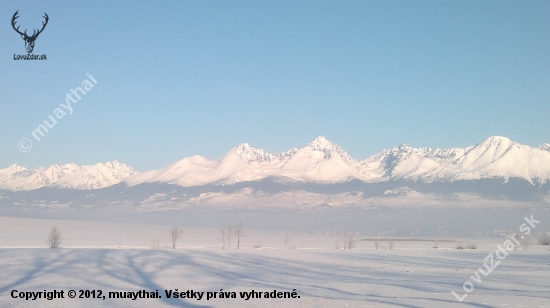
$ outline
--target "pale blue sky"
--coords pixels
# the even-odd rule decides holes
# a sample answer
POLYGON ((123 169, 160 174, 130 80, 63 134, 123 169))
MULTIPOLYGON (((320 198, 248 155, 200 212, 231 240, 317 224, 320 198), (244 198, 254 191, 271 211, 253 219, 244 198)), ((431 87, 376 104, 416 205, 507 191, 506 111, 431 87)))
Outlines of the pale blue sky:
POLYGON ((116 159, 141 171, 160 168, 184 157, 197 154, 217 159, 242 141, 274 153, 300 146, 321 135, 339 144, 355 158, 363 159, 383 149, 407 143, 412 146, 448 147, 473 145, 492 135, 503 135, 521 143, 536 146, 550 141, 550 1, 316 1, 17 1, 3 2, 0 18, 0 92, 0 128, 0 169, 15 163, 29 167, 68 163, 92 164, 116 159), (86 79, 87 72, 99 82, 74 108, 74 114, 65 116, 39 143, 29 134, 64 101, 66 93, 86 79), (49 23, 36 42, 34 54, 47 54, 48 61, 13 61, 13 54, 25 54, 24 41, 11 27, 11 18, 17 9, 22 29, 40 27, 44 11, 51 17, 49 23), (32 151, 21 153, 16 146, 21 137, 33 140, 32 151))

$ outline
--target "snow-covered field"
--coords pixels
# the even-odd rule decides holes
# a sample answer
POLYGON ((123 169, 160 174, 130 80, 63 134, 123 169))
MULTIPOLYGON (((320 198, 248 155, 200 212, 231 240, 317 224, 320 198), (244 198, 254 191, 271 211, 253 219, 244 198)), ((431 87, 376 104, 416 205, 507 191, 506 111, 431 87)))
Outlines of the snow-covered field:
MULTIPOLYGON (((241 243, 241 249, 221 249, 221 233, 217 228, 182 227, 183 234, 176 249, 170 249, 169 227, 161 225, 135 223, 59 220, 1 217, 0 225, 0 307, 32 306, 39 307, 156 307, 160 306, 255 307, 440 307, 466 306, 479 307, 550 307, 550 253, 547 246, 532 245, 525 251, 520 248, 510 253, 487 277, 480 275, 481 282, 475 282, 470 277, 480 268, 484 269, 484 260, 488 254, 495 251, 505 238, 456 238, 457 242, 438 242, 438 249, 433 249, 434 242, 394 242, 394 248, 389 250, 389 242, 381 242, 378 250, 373 242, 360 240, 368 237, 360 234, 354 235, 356 246, 350 250, 342 250, 345 235, 319 232, 291 233, 285 249, 284 233, 276 230, 247 229, 241 243), (12 290, 27 292, 49 291, 64 290, 66 299, 38 299, 34 301, 11 297, 12 290), (279 299, 242 299, 240 292, 265 291, 295 292, 300 298, 279 299), (148 299, 110 299, 108 292, 142 290, 151 292, 158 291, 162 298, 148 299), (59 249, 46 248, 47 233, 53 225, 59 226, 64 242, 59 249), (101 290, 107 299, 66 298, 68 290, 101 290), (168 299, 164 290, 176 290, 205 292, 202 299, 168 299), (461 304, 451 293, 464 294, 463 283, 471 281, 474 288, 461 304), (476 250, 457 250, 456 245, 476 242, 476 250), (236 298, 218 298, 221 289, 225 292, 235 292, 236 298), (155 250, 149 246, 158 237, 161 247, 155 250), (208 291, 217 294, 217 298, 206 299, 208 291)), ((236 246, 236 238, 232 237, 231 245, 236 246)))

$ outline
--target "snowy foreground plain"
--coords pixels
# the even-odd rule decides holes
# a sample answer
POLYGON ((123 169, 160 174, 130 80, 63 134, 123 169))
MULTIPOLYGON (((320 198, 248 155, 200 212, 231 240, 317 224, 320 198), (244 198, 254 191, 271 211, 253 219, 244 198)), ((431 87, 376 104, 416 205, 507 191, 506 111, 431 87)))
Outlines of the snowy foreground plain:
MULTIPOLYGON (((58 220, 35 218, 0 217, 0 307, 160 307, 165 306, 190 307, 469 307, 550 307, 550 252, 547 246, 533 245, 524 251, 520 247, 508 255, 488 277, 480 275, 482 282, 478 283, 470 279, 483 264, 485 257, 505 241, 505 237, 447 237, 458 242, 440 242, 437 249, 433 249, 434 242, 394 242, 394 248, 389 250, 389 242, 381 242, 377 251, 373 242, 360 240, 373 237, 360 230, 355 234, 356 246, 350 250, 343 250, 343 234, 339 232, 292 232, 285 249, 283 230, 261 228, 245 221, 245 232, 240 249, 221 249, 220 230, 212 226, 179 226, 184 233, 175 250, 170 248, 169 225, 146 223, 133 219, 133 223, 118 221, 102 222, 71 219, 58 220), (27 301, 10 297, 12 290, 35 291, 65 290, 65 298, 68 290, 102 290, 106 296, 113 291, 159 291, 161 299, 86 299, 82 298, 27 301), (296 291, 300 298, 290 299, 240 299, 240 293, 252 291, 296 291), (61 230, 63 242, 60 249, 48 249, 45 241, 49 230, 54 224, 61 230), (193 291, 205 292, 203 299, 167 299, 163 290, 193 291), (475 288, 461 304, 451 293, 464 294, 463 283, 471 281, 475 288), (236 292, 236 298, 218 298, 206 300, 206 292, 219 292, 221 288, 226 292, 236 292), (456 245, 476 242, 477 250, 457 250, 456 245), (158 237, 161 248, 151 249, 151 244, 158 237)), ((513 210, 503 216, 510 217, 510 226, 523 224, 523 216, 513 210)), ((231 245, 236 246, 236 238, 232 237, 231 245)), ((549 220, 546 214, 541 220, 549 220)), ((491 220, 487 214, 484 220, 491 220)))

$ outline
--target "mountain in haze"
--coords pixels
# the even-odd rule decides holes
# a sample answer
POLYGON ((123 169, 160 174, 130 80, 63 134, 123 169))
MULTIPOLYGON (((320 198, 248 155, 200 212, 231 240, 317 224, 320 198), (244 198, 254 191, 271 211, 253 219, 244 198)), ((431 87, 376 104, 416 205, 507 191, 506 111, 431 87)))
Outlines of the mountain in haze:
POLYGON ((376 183, 402 181, 420 183, 440 183, 460 181, 472 181, 484 179, 497 179, 504 183, 512 179, 525 181, 532 185, 543 185, 550 179, 550 144, 546 143, 537 148, 519 144, 505 137, 493 136, 478 144, 464 148, 414 148, 405 144, 381 152, 363 160, 355 160, 339 146, 320 136, 300 149, 294 148, 282 153, 271 154, 244 143, 234 148, 217 161, 197 155, 185 158, 159 170, 137 173, 130 167, 116 161, 92 166, 78 166, 74 164, 57 165, 29 170, 23 167, 15 165, 0 170, 0 189, 13 191, 26 190, 48 187, 84 190, 105 188, 122 182, 129 187, 150 183, 170 184, 182 187, 196 187, 204 185, 227 185, 271 179, 283 183, 311 183, 330 184, 343 183, 356 180, 366 183, 376 183))

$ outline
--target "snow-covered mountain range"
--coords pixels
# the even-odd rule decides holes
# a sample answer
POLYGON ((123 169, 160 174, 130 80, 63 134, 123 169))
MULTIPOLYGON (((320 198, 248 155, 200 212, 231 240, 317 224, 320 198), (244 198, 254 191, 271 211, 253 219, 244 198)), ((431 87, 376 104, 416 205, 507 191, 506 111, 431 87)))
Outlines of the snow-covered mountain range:
POLYGON ((111 186, 117 184, 136 173, 130 166, 114 161, 113 162, 101 163, 91 166, 87 165, 83 166, 79 166, 75 164, 53 165, 47 168, 28 169, 17 165, 12 165, 5 169, 0 169, 0 189, 16 191, 25 190, 32 190, 48 186, 49 187, 67 188, 80 190, 97 189, 111 186))
POLYGON ((500 179, 504 182, 510 179, 522 179, 534 185, 545 184, 550 178, 550 144, 546 143, 537 148, 520 144, 502 136, 493 136, 480 143, 466 148, 414 148, 405 144, 376 154, 364 160, 356 160, 337 145, 322 137, 317 138, 300 149, 294 148, 280 154, 271 154, 244 143, 236 147, 220 159, 214 160, 199 156, 187 157, 159 170, 137 173, 130 167, 115 161, 91 166, 78 166, 74 164, 58 165, 30 170, 16 165, 0 170, 0 189, 16 191, 21 190, 31 190, 44 187, 70 188, 80 190, 104 188, 123 182, 130 187, 146 183, 159 183, 172 184, 184 187, 200 186, 205 184, 226 185, 274 178, 282 182, 310 182, 328 184, 358 180, 368 183, 375 183, 402 180, 427 183, 463 180, 500 179))
POLYGON ((356 179, 365 182, 378 182, 396 180, 413 180, 428 183, 440 181, 471 180, 490 178, 501 178, 505 180, 512 178, 523 179, 533 184, 546 182, 550 177, 550 144, 544 144, 537 148, 519 144, 505 137, 493 136, 476 145, 465 148, 414 148, 405 144, 379 153, 361 161, 354 159, 339 146, 322 137, 317 138, 299 150, 295 148, 281 154, 269 154, 261 149, 256 149, 245 143, 236 147, 219 160, 212 160, 199 156, 186 158, 165 168, 131 176, 125 181, 130 186, 146 183, 160 182, 185 186, 197 186, 207 184, 231 184, 248 181, 254 181, 270 177, 302 182, 339 183, 356 179))

